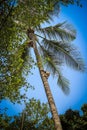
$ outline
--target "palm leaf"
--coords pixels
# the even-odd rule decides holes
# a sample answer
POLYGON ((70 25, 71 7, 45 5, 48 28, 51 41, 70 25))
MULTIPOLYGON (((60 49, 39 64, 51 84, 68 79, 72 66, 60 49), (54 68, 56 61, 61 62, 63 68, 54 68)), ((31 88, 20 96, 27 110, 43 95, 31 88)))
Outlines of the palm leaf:
POLYGON ((45 28, 40 28, 37 30, 39 33, 43 33, 42 34, 50 39, 54 39, 61 40, 61 39, 65 41, 66 40, 70 41, 75 39, 76 35, 76 32, 71 25, 66 23, 67 22, 62 22, 64 23, 60 23, 54 26, 50 26, 45 28))
POLYGON ((57 56, 58 59, 59 57, 68 65, 73 68, 77 70, 84 71, 85 70, 85 66, 83 60, 84 59, 82 59, 80 54, 75 46, 69 43, 61 42, 59 42, 51 40, 44 39, 42 42, 43 43, 45 48, 53 54, 57 56))
MULTIPOLYGON (((49 71, 53 74, 51 75, 55 75, 56 72, 54 68, 52 70, 52 64, 55 64, 57 66, 61 66, 63 64, 63 60, 59 58, 54 55, 49 51, 44 48, 41 44, 39 44, 40 48, 38 49, 40 54, 41 54, 43 64, 45 60, 45 67, 48 68, 46 69, 51 68, 49 71), (51 60, 52 62, 50 65, 51 60), (51 66, 51 67, 50 68, 50 66, 51 66)), ((39 42, 38 41, 38 43, 39 43, 39 42)))
POLYGON ((69 88, 69 83, 68 79, 65 78, 60 72, 60 70, 58 70, 59 77, 58 78, 57 84, 58 84, 65 94, 69 94, 70 89, 69 88))
POLYGON ((46 66, 46 70, 48 70, 53 76, 57 76, 58 78, 57 84, 58 84, 65 94, 68 94, 69 92, 69 82, 62 74, 60 70, 61 64, 62 66, 62 61, 58 59, 55 59, 57 58, 53 55, 52 54, 51 52, 47 52, 49 51, 45 49, 46 48, 41 47, 42 53, 42 57, 45 58, 47 57, 47 60, 45 66, 46 66))

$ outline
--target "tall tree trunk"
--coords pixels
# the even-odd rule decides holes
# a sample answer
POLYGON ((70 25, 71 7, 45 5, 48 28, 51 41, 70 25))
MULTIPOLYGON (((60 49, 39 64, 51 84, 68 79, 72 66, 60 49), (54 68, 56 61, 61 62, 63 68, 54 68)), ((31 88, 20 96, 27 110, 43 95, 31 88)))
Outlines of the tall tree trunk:
POLYGON ((54 101, 52 95, 49 85, 47 80, 47 76, 46 71, 45 72, 42 64, 41 59, 41 58, 38 51, 36 44, 35 42, 33 46, 36 57, 37 63, 38 63, 38 67, 40 72, 41 79, 42 79, 45 90, 47 96, 48 102, 49 103, 53 118, 55 126, 55 129, 58 130, 62 130, 61 122, 60 121, 57 111, 54 101))
POLYGON ((55 127, 56 130, 62 130, 61 122, 60 121, 57 111, 54 101, 52 95, 48 82, 47 78, 48 78, 47 72, 45 71, 44 70, 41 59, 40 55, 38 51, 37 46, 35 40, 36 42, 36 36, 35 38, 34 31, 32 29, 28 29, 27 32, 27 34, 30 40, 32 40, 32 42, 30 42, 30 46, 33 47, 35 53, 38 66, 41 78, 43 82, 44 87, 47 97, 48 101, 51 111, 54 123, 55 127))

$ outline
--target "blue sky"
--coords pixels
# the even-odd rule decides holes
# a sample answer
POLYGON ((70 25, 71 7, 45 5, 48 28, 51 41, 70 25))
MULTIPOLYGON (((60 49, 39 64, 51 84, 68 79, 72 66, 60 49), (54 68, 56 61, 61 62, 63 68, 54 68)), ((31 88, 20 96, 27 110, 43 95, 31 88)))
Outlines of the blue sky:
MULTIPOLYGON (((49 82, 50 86, 56 105, 57 109, 59 113, 64 113, 68 108, 77 109, 79 110, 82 105, 82 104, 87 103, 87 73, 83 73, 75 71, 70 68, 64 67, 63 72, 63 73, 70 81, 70 93, 68 96, 64 95, 64 94, 61 90, 57 85, 56 82, 56 78, 53 79, 52 75, 51 77, 50 75, 49 82)), ((66 7, 62 6, 61 9, 61 11, 58 17, 59 18, 55 18, 55 23, 57 23, 60 21, 62 22, 66 20, 69 23, 73 25, 77 32, 77 37, 75 41, 73 42, 79 49, 85 62, 85 63, 87 67, 87 15, 87 2, 86 0, 82 0, 83 6, 83 8, 78 7, 74 5, 75 6, 70 6, 66 7)), ((29 98, 35 97, 34 98, 42 100, 40 101, 43 102, 47 102, 47 100, 43 87, 43 85, 40 78, 38 69, 34 70, 33 71, 34 75, 28 77, 28 81, 33 85, 34 85, 35 89, 34 91, 29 89, 28 94, 29 98)), ((8 106, 9 108, 8 113, 11 114, 16 113, 22 110, 22 109, 19 104, 14 106, 8 101, 4 101, 2 105, 4 108, 4 106, 8 106)))

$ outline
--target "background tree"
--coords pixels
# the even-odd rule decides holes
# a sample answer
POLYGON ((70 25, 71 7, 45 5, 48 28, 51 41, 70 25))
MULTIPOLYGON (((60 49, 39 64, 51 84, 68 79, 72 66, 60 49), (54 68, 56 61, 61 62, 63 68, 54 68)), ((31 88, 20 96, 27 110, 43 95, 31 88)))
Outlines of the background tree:
POLYGON ((87 108, 86 110, 87 104, 84 104, 81 109, 82 111, 84 108, 84 112, 82 113, 78 113, 80 112, 76 110, 68 109, 65 113, 65 114, 60 116, 62 125, 63 126, 63 130, 67 130, 65 129, 70 130, 68 129, 73 130, 84 130, 82 129, 86 130, 87 126, 87 119, 85 113, 87 113, 87 108))
POLYGON ((22 130, 29 130, 27 129, 36 130, 40 130, 38 129, 42 130, 48 127, 49 126, 49 128, 52 128, 49 125, 51 125, 49 124, 54 122, 52 121, 50 121, 50 117, 49 118, 50 110, 48 106, 48 104, 41 103, 40 101, 33 98, 31 99, 26 103, 25 108, 19 115, 15 116, 11 116, 11 117, 7 115, 5 111, 1 111, 0 114, 0 129, 9 130, 17 130, 21 129, 21 125, 23 126, 22 128, 22 130), (23 119, 23 115, 24 115, 24 119, 23 119), (48 121, 49 119, 49 122, 46 121, 48 121), (23 121, 22 123, 22 119, 23 121), (47 122, 47 126, 46 124, 47 122), (22 124, 23 123, 23 125, 22 124))
POLYGON ((32 66, 29 64, 25 65, 25 67, 23 67, 24 62, 23 58, 26 59, 30 57, 23 57, 22 59, 22 56, 24 52, 24 47, 22 46, 21 45, 22 40, 24 40, 26 36, 24 33, 20 32, 20 28, 14 23, 13 19, 15 14, 14 3, 14 2, 10 0, 8 1, 4 1, 0 2, 0 10, 1 14, 0 21, 0 55, 0 99, 8 98, 12 101, 16 101, 20 100, 21 96, 22 97, 24 96, 20 94, 20 91, 21 87, 26 86, 26 88, 30 87, 26 81, 25 77, 25 72, 30 72, 30 70, 32 66), (17 49, 19 48, 19 50, 17 53, 17 49), (28 70, 27 68, 28 66, 28 70))
MULTIPOLYGON (((55 130, 54 123, 51 116, 50 115, 50 110, 48 104, 41 103, 40 101, 33 98, 31 99, 26 103, 25 108, 21 113, 15 116, 11 116, 7 115, 7 109, 0 109, 0 129, 7 130, 18 130, 20 129, 22 124, 22 119, 23 121, 23 125, 22 130, 29 130, 27 129, 36 130, 55 130), (23 118, 23 113, 24 115, 24 121, 23 118)), ((84 115, 84 112, 87 113, 87 109, 85 109, 87 105, 87 104, 85 104, 81 107, 86 110, 82 113, 78 113, 80 112, 76 110, 68 109, 65 113, 65 114, 60 115, 61 122, 63 127, 63 130, 84 130, 82 129, 86 130, 87 126, 87 117, 85 113, 84 115)))

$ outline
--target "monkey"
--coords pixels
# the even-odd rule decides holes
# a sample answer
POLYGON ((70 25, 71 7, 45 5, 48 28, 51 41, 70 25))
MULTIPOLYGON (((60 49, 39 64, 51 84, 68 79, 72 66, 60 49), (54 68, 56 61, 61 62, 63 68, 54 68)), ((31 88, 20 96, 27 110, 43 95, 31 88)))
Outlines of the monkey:
POLYGON ((48 78, 50 75, 51 74, 47 71, 41 70, 41 71, 44 75, 44 77, 46 77, 47 80, 48 78))

